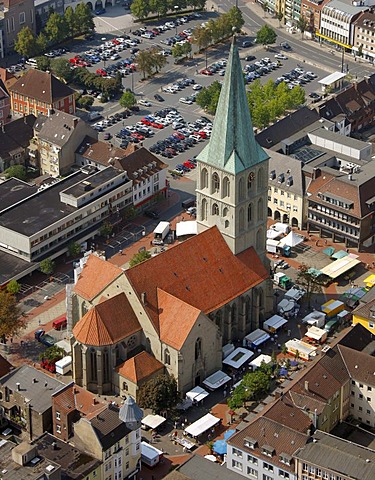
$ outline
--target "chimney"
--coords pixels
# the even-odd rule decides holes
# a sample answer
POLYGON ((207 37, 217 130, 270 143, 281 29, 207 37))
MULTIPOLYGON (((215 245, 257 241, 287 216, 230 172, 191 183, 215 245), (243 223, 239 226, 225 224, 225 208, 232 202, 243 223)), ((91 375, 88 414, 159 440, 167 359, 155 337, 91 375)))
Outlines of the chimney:
POLYGON ((93 405, 96 405, 97 403, 97 401, 95 397, 93 397, 92 402, 93 405))
POLYGON ((353 178, 352 174, 349 174, 348 176, 348 180, 351 181, 353 180, 353 178))
POLYGON ((52 445, 51 443, 53 450, 57 450, 57 443, 56 442, 52 442, 52 445))
POLYGON ((309 381, 306 380, 304 383, 305 390, 308 392, 309 390, 309 381))
POLYGON ((141 300, 144 305, 148 304, 147 303, 147 297, 146 292, 142 292, 141 295, 141 300))
POLYGON ((78 118, 74 118, 73 121, 73 128, 76 128, 78 124, 79 119, 78 118))
POLYGON ((34 384, 37 383, 37 380, 34 376, 33 380, 32 380, 34 384))
POLYGON ((20 391, 20 383, 18 382, 16 383, 17 391, 20 391))

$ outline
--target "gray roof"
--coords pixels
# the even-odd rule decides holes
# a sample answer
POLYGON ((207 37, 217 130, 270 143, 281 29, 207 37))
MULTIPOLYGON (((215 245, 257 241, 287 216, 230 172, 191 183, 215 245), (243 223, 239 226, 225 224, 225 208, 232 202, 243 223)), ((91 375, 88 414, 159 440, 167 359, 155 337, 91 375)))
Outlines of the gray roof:
POLYGON ((367 6, 360 5, 358 6, 354 6, 351 0, 345 0, 347 1, 339 0, 333 0, 323 7, 323 13, 326 9, 330 8, 331 9, 335 9, 341 12, 346 13, 352 16, 358 14, 362 11, 368 10, 371 7, 367 6))
POLYGON ((362 150, 366 148, 371 147, 371 143, 356 139, 351 137, 345 136, 340 134, 326 129, 320 126, 313 130, 309 130, 309 133, 317 135, 322 138, 335 142, 348 147, 357 149, 358 150, 362 150))
POLYGON ((12 206, 33 194, 37 192, 37 186, 29 184, 16 178, 11 178, 0 184, 0 196, 1 200, 0 211, 4 210, 9 207, 12 206))
POLYGON ((208 460, 199 455, 193 455, 184 463, 176 468, 175 470, 165 477, 165 480, 179 480, 185 477, 190 480, 215 480, 219 479, 232 480, 243 480, 243 476, 237 473, 208 460), (177 476, 174 472, 178 472, 177 476))
POLYGON ((52 404, 51 395, 55 393, 65 386, 63 383, 30 366, 26 365, 11 372, 0 379, 0 385, 7 387, 13 391, 17 391, 17 383, 20 383, 18 394, 23 397, 27 401, 29 401, 33 410, 39 413, 42 413, 51 408, 52 404))
POLYGON ((266 150, 270 157, 269 164, 269 172, 275 171, 276 177, 272 181, 270 176, 268 181, 269 185, 273 185, 279 187, 283 190, 300 196, 304 196, 304 188, 302 168, 304 164, 299 160, 294 158, 271 150, 266 150), (285 181, 281 184, 278 183, 278 176, 284 172, 285 181), (293 179, 292 185, 288 187, 286 181, 288 177, 292 177, 293 179))
POLYGON ((298 450, 294 455, 302 461, 312 464, 328 471, 332 471, 342 476, 357 480, 373 480, 375 477, 375 451, 358 445, 323 432, 317 431, 313 436, 313 441, 298 450))
POLYGON ((140 423, 144 415, 143 410, 139 408, 139 407, 135 401, 132 396, 128 395, 124 403, 121 407, 119 413, 119 418, 125 423, 140 423))
POLYGON ((27 274, 27 273, 36 269, 37 263, 33 262, 29 262, 21 258, 15 256, 7 252, 0 251, 0 285, 2 286, 14 278, 16 279, 27 274))
MULTIPOLYGON (((46 141, 61 147, 68 141, 74 130, 78 122, 81 121, 78 117, 68 114, 62 111, 57 111, 54 114, 43 118, 44 122, 39 131, 38 137, 42 140, 46 141)), ((36 126, 39 127, 39 124, 36 126)))
POLYGON ((110 404, 109 404, 107 408, 99 413, 93 418, 91 420, 91 424, 104 450, 106 450, 115 444, 130 433, 130 430, 120 418, 119 413, 119 408, 110 404))
POLYGON ((211 136, 209 143, 198 156, 199 160, 232 174, 236 174, 267 160, 268 156, 255 140, 249 108, 247 99, 238 49, 233 38, 223 85, 220 95, 211 136))

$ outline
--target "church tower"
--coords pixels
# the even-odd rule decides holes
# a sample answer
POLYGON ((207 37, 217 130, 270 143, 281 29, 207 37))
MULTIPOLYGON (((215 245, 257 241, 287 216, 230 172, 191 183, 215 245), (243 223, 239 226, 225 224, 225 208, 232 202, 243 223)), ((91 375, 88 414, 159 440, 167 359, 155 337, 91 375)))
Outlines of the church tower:
POLYGON ((216 225, 221 232, 231 250, 235 255, 253 246, 265 265, 267 265, 266 254, 267 207, 268 195, 268 156, 255 140, 246 94, 243 74, 238 51, 234 38, 231 48, 223 84, 213 125, 212 134, 209 143, 197 157, 197 217, 198 233, 216 225))

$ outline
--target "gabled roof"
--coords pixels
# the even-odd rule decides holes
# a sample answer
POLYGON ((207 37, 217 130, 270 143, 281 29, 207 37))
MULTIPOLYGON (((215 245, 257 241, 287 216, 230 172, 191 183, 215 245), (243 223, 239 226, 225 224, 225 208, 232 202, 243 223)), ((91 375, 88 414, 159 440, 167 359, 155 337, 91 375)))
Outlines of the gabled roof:
POLYGON ((1 354, 0 357, 0 378, 9 373, 14 368, 1 354))
POLYGON ((18 93, 48 104, 52 104, 59 100, 74 94, 74 91, 68 86, 49 73, 36 69, 29 69, 26 73, 19 78, 16 83, 9 87, 9 91, 12 93, 18 93))
POLYGON ((64 411, 69 412, 76 410, 85 416, 90 414, 97 413, 107 407, 107 403, 102 401, 91 392, 75 384, 71 383, 64 388, 52 395, 53 400, 53 404, 57 407, 64 409, 64 411))
POLYGON ((215 226, 184 242, 124 272, 139 297, 145 292, 147 300, 145 308, 159 333, 159 308, 157 294, 158 288, 203 312, 207 314, 219 308, 265 280, 269 275, 252 246, 237 256, 232 253, 217 227, 215 226), (189 262, 189 269, 185 264, 190 259, 195 260, 189 262))
POLYGON ((129 144, 127 148, 123 149, 112 144, 103 141, 99 141, 96 137, 85 136, 82 142, 75 152, 88 160, 102 165, 107 166, 113 163, 118 168, 122 168, 117 165, 119 158, 120 160, 136 150, 135 144, 129 144))
POLYGON ((4 159, 9 157, 9 153, 20 148, 25 149, 29 146, 30 142, 34 135, 33 128, 35 121, 35 116, 30 114, 24 117, 5 124, 1 130, 0 128, 0 158, 4 159))
POLYGON ((201 312, 200 310, 158 288, 157 291, 157 298, 159 310, 160 340, 166 344, 178 350, 181 349, 197 320, 201 312), (177 329, 176 327, 176 319, 179 318, 179 324, 177 329))
POLYGON ((280 423, 287 427, 291 428, 296 431, 307 434, 308 429, 311 427, 311 420, 306 412, 296 406, 290 397, 289 392, 286 393, 277 400, 265 411, 263 416, 280 423))
POLYGON ((44 122, 39 131, 38 137, 43 141, 49 142, 58 146, 62 146, 66 144, 73 133, 79 122, 82 123, 82 120, 75 116, 61 111, 56 111, 55 113, 47 117, 43 116, 44 122))
POLYGON ((124 339, 141 330, 141 327, 135 314, 124 292, 111 298, 106 299, 94 307, 83 316, 73 328, 73 333, 77 341, 85 345, 100 346, 115 344, 124 339))
POLYGON ((80 274, 77 282, 74 287, 74 292, 87 300, 91 301, 97 296, 112 282, 121 275, 123 274, 123 271, 118 267, 106 261, 101 259, 97 256, 92 254, 89 257, 80 274))
POLYGON ((134 383, 137 383, 145 380, 152 375, 158 372, 162 373, 164 369, 164 365, 154 357, 147 352, 144 351, 127 360, 116 369, 119 375, 129 380, 134 383))
MULTIPOLYGON (((141 147, 122 158, 115 160, 114 166, 122 170, 126 171, 130 179, 135 183, 140 182, 146 179, 151 175, 155 174, 169 166, 163 162, 145 148, 141 147)), ((164 188, 164 185, 160 186, 164 188)))
POLYGON ((119 419, 119 408, 113 405, 109 404, 106 409, 97 414, 96 416, 91 419, 91 424, 96 434, 96 435, 102 446, 103 450, 106 450, 114 445, 130 433, 130 429, 119 419))
POLYGON ((220 95, 213 126, 212 134, 209 143, 198 156, 199 160, 233 174, 241 172, 268 159, 268 156, 255 140, 249 108, 247 99, 238 49, 235 42, 234 36, 230 52, 222 89, 220 95))
POLYGON ((337 347, 340 353, 347 368, 351 378, 355 380, 370 386, 375 387, 375 357, 366 353, 357 351, 339 344, 337 347))

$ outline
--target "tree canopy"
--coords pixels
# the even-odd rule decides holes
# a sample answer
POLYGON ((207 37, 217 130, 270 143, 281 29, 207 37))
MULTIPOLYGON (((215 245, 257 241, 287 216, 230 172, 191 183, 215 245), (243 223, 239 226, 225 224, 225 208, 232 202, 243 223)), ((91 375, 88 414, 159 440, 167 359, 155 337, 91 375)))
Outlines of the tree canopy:
POLYGON ((129 266, 132 267, 149 259, 151 256, 150 252, 146 250, 143 250, 137 253, 130 259, 129 266))
POLYGON ((232 395, 228 400, 228 404, 231 409, 242 407, 245 402, 251 400, 258 400, 268 393, 271 384, 272 372, 273 366, 262 363, 258 369, 253 372, 245 374, 240 384, 234 391, 232 395))
POLYGON ((138 68, 143 74, 143 78, 146 78, 146 76, 152 76, 153 74, 158 72, 166 65, 167 61, 166 57, 160 54, 159 48, 151 48, 146 50, 142 50, 138 52, 137 59, 138 68))
POLYGON ((258 44, 267 45, 275 43, 277 38, 277 33, 270 27, 266 24, 264 24, 257 33, 256 40, 258 44))
POLYGON ((297 281, 298 285, 299 285, 306 290, 306 295, 305 297, 310 307, 311 301, 311 296, 316 293, 320 293, 322 288, 322 284, 314 274, 309 271, 310 267, 303 263, 298 267, 297 281))
POLYGON ((45 274, 49 275, 53 273, 55 268, 55 262, 50 258, 46 258, 40 262, 40 271, 45 274))
POLYGON ((21 180, 26 180, 27 176, 26 169, 23 165, 13 165, 4 171, 6 178, 13 178, 11 177, 17 178, 21 180))
POLYGON ((11 280, 6 286, 6 288, 7 292, 14 295, 18 293, 21 289, 21 285, 15 280, 11 280))
POLYGON ((180 401, 180 396, 177 387, 177 383, 175 377, 164 374, 151 379, 142 386, 139 391, 139 399, 138 403, 141 408, 148 408, 157 413, 164 411, 169 411, 175 408, 180 401))
POLYGON ((124 108, 129 109, 137 103, 135 95, 131 92, 127 91, 125 91, 122 95, 119 101, 119 104, 124 108))
POLYGON ((17 335, 26 327, 25 322, 21 314, 21 310, 14 295, 10 293, 5 290, 0 290, 0 337, 4 344, 7 337, 12 337, 17 335))

